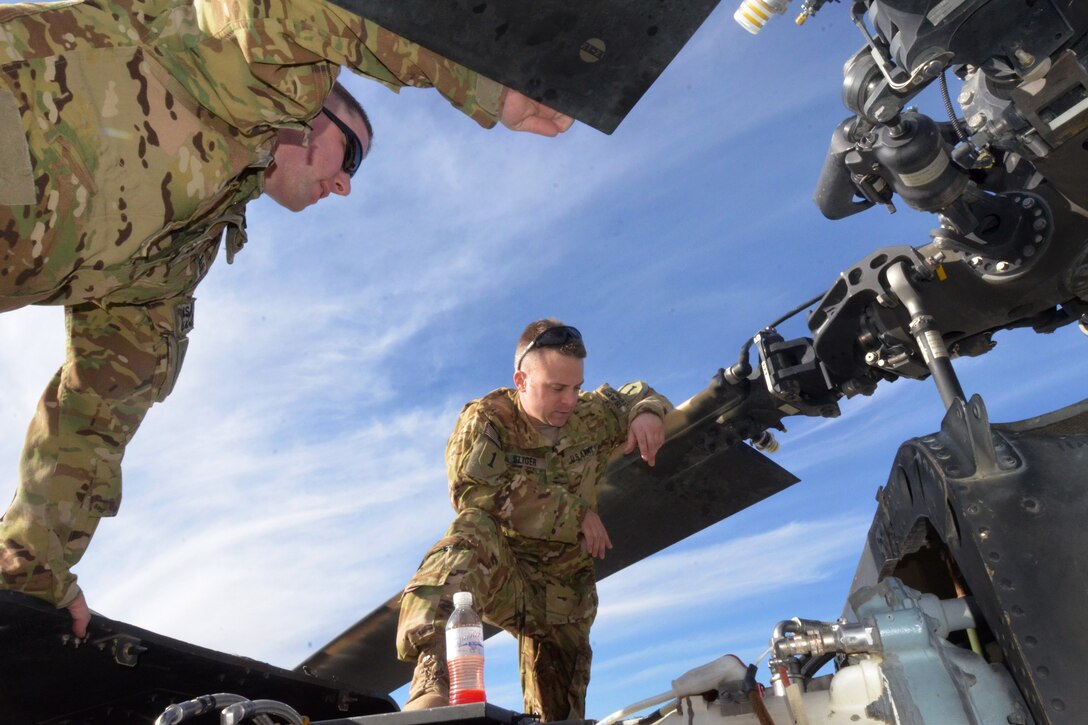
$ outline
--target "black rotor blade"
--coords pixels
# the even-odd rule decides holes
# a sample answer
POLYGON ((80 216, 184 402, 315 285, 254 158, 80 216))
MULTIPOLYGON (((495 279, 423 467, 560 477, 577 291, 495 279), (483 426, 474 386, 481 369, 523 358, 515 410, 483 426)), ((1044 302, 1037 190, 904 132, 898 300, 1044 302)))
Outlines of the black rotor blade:
MULTIPOLYGON (((595 562, 598 580, 614 573, 794 484, 798 479, 765 456, 746 445, 727 447, 720 443, 715 412, 705 399, 681 405, 666 418, 666 443, 658 453, 656 465, 652 469, 633 454, 613 460, 599 489, 598 508, 614 546, 606 558, 595 562)), ((410 680, 413 666, 396 660, 395 638, 399 611, 399 592, 295 668, 320 677, 383 692, 393 691, 410 680)), ((485 626, 485 637, 498 632, 497 628, 485 626)))
POLYGON ((70 633, 72 620, 68 612, 21 593, 0 590, 0 723, 78 723, 82 725, 122 725, 151 722, 169 706, 208 694, 230 692, 253 700, 270 699, 285 702, 314 719, 371 715, 394 712, 397 705, 384 694, 355 690, 248 658, 218 652, 160 635, 95 613, 90 622, 86 640, 76 640, 70 633))
POLYGON ((611 134, 718 3, 718 0, 626 0, 622 2, 587 2, 580 0, 455 0, 439 3, 432 0, 331 0, 338 5, 381 26, 606 133, 611 134))

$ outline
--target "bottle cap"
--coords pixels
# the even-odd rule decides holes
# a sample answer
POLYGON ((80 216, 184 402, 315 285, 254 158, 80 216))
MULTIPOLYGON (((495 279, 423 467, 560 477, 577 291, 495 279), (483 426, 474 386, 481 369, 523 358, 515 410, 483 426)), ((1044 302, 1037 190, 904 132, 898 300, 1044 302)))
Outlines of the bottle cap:
POLYGON ((455 608, 460 607, 471 607, 473 603, 472 592, 456 592, 453 596, 453 603, 455 608))

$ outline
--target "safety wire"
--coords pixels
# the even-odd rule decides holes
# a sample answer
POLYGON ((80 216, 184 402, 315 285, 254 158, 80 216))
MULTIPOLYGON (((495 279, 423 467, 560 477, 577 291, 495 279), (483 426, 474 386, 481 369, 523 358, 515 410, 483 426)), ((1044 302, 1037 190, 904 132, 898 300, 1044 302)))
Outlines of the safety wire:
MULTIPOLYGON (((808 307, 814 304, 824 297, 823 293, 810 299, 786 313, 762 329, 774 328, 791 318, 808 307)), ((750 348, 754 341, 754 336, 747 340, 742 346, 739 357, 738 364, 748 372, 744 375, 751 372, 749 357, 750 348)))

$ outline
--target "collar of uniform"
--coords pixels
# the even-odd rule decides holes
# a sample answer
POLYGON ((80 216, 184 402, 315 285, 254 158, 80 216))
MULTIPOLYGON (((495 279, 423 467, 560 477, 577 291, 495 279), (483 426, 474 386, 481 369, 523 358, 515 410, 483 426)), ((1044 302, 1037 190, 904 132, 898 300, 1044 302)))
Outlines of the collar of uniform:
MULTIPOLYGON (((522 406, 519 393, 516 389, 510 389, 512 394, 512 401, 517 408, 516 425, 517 445, 524 448, 553 448, 552 444, 540 433, 522 406)), ((573 441, 585 441, 587 428, 579 412, 585 400, 581 392, 575 412, 560 430, 560 435, 553 449, 560 453, 573 444, 573 441)))
MULTIPOLYGON (((513 442, 519 447, 525 449, 544 448, 552 448, 552 444, 539 432, 522 406, 519 393, 516 389, 511 388, 511 401, 516 408, 515 425, 515 432, 517 440, 513 442)), ((562 432, 559 439, 563 438, 562 432)))

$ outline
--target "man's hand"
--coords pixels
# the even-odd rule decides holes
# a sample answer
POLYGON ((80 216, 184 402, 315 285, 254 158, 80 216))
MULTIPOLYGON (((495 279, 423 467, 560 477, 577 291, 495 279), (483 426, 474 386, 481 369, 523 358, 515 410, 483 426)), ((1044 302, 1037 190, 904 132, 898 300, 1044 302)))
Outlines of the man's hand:
POLYGON ((515 131, 524 131, 552 137, 569 129, 573 123, 573 118, 529 98, 514 90, 506 89, 503 93, 502 109, 500 115, 501 122, 508 128, 515 131))
POLYGON ((91 615, 87 602, 81 591, 76 598, 67 607, 72 619, 72 630, 74 635, 79 638, 85 638, 87 634, 87 627, 90 621, 91 615))
POLYGON ((582 522, 581 529, 584 550, 593 558, 603 559, 607 550, 613 547, 605 527, 598 514, 592 510, 587 510, 582 522))
POLYGON ((650 466, 655 466, 655 455, 664 442, 664 424, 662 419, 657 415, 651 412, 644 412, 637 416, 631 423, 624 453, 628 454, 634 451, 637 445, 643 460, 650 466))

